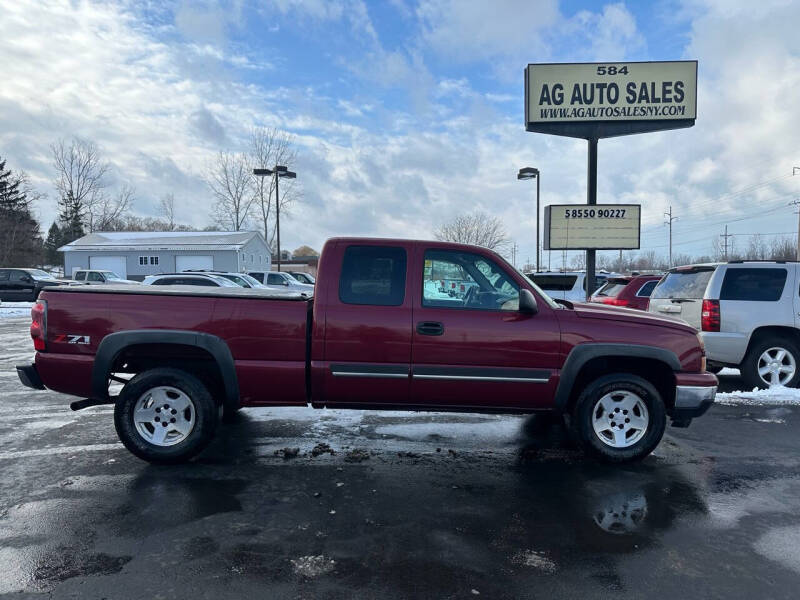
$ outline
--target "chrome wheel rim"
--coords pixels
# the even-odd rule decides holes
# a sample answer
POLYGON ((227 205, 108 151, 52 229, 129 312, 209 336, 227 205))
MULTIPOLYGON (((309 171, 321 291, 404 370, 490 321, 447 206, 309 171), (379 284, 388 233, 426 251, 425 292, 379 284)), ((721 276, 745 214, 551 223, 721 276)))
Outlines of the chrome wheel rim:
POLYGON ((595 434, 605 445, 618 449, 631 447, 639 441, 646 433, 649 423, 649 414, 643 399, 635 393, 625 390, 608 392, 598 400, 594 407, 592 415, 592 423, 595 434))
POLYGON ((790 382, 795 375, 797 368, 796 361, 791 352, 784 348, 778 347, 772 347, 763 352, 759 358, 757 368, 760 379, 769 387, 776 386, 784 386, 790 382))
POLYGON ((173 446, 184 441, 192 431, 195 424, 196 416, 195 408, 191 398, 179 389, 169 386, 159 386, 146 391, 136 402, 133 413, 133 419, 136 430, 140 437, 150 444, 161 447, 173 446))

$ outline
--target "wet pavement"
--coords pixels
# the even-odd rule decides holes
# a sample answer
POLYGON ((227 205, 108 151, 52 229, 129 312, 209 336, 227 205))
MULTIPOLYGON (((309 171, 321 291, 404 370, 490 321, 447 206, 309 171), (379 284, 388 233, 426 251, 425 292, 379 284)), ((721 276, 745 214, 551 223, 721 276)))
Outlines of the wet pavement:
MULTIPOLYGON (((584 598, 797 598, 800 568, 800 409, 791 407, 717 406, 686 430, 671 429, 654 456, 635 466, 600 466, 571 447, 557 424, 529 417, 293 409, 247 409, 234 424, 222 426, 216 442, 191 465, 158 468, 137 460, 117 442, 109 406, 71 413, 66 396, 21 388, 11 367, 31 357, 25 318, 0 320, 0 594, 11 597, 96 598, 584 598)), ((737 377, 725 377, 722 386, 729 390, 743 386, 737 377)))

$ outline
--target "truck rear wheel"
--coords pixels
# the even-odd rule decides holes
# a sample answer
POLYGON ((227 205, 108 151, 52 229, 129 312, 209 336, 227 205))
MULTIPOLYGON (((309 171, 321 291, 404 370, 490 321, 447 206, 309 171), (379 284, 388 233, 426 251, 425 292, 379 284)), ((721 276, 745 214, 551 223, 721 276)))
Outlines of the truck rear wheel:
POLYGON ((156 368, 136 375, 122 388, 115 406, 115 427, 120 439, 127 449, 140 458, 152 463, 169 464, 187 461, 205 448, 213 438, 219 419, 219 410, 208 390, 199 379, 181 370, 170 368, 156 368))
POLYGON ((572 425, 575 429, 575 436, 587 452, 607 462, 629 462, 643 459, 652 452, 662 439, 666 424, 666 410, 660 394, 652 384, 637 375, 625 373, 618 373, 601 377, 588 384, 578 398, 573 412, 572 425))

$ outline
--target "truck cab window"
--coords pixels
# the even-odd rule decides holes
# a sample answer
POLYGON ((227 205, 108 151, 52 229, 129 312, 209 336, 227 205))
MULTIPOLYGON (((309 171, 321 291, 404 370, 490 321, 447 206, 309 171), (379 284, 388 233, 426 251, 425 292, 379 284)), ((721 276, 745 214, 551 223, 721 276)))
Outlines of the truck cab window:
POLYGON ((369 305, 398 306, 403 304, 405 296, 407 258, 405 248, 380 246, 350 246, 345 250, 339 286, 339 297, 341 302, 346 304, 369 305))
POLYGON ((519 310, 519 288, 507 272, 492 261, 477 254, 445 250, 427 250, 424 257, 422 305, 426 307, 479 309, 488 310, 519 310))
POLYGON ((75 280, 78 281, 84 281, 86 278, 86 272, 84 271, 77 271, 75 274, 75 280))

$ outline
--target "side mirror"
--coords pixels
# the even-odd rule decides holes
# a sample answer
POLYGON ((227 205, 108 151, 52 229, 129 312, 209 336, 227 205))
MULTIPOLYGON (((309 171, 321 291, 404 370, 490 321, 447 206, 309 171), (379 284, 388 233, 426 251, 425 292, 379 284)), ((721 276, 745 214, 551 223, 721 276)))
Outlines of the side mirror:
POLYGON ((283 285, 288 287, 289 286, 289 282, 285 280, 284 280, 282 284, 283 285))
POLYGON ((538 306, 532 292, 524 288, 520 290, 519 301, 519 312, 524 314, 533 315, 538 314, 538 306))

